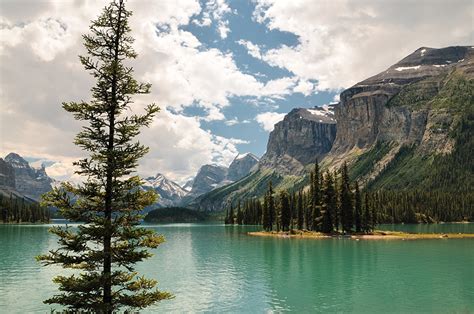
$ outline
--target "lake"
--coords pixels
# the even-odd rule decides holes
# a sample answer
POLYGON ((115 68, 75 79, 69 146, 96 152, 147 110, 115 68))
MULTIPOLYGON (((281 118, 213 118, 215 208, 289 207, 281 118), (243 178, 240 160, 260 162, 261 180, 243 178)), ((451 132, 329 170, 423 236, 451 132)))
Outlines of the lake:
MULTIPOLYGON (((474 239, 450 239, 403 241, 399 240, 364 240, 358 241, 347 239, 288 239, 247 236, 246 232, 260 229, 252 226, 241 227, 216 224, 169 224, 165 225, 146 225, 167 237, 167 242, 154 251, 155 256, 139 265, 137 270, 151 278, 159 279, 159 289, 171 292, 176 296, 173 300, 160 302, 156 307, 147 309, 144 313, 167 312, 282 312, 287 311, 306 312, 413 313, 423 312, 438 313, 474 313, 474 239)), ((0 225, 0 313, 47 313, 52 307, 41 302, 56 292, 57 287, 50 279, 61 271, 58 267, 42 267, 34 260, 34 256, 56 247, 56 238, 47 232, 49 225, 0 225)), ((453 232, 474 233, 474 224, 441 224, 437 225, 385 225, 379 229, 418 232, 453 232)))

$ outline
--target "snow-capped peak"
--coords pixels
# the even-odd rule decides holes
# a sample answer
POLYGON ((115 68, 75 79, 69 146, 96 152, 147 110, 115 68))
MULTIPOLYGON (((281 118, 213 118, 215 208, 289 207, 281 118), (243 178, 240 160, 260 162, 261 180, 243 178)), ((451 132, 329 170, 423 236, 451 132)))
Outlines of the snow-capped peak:
POLYGON ((260 159, 253 154, 249 152, 245 152, 247 153, 239 154, 235 157, 235 160, 241 160, 247 157, 249 157, 256 160, 257 161, 260 159))

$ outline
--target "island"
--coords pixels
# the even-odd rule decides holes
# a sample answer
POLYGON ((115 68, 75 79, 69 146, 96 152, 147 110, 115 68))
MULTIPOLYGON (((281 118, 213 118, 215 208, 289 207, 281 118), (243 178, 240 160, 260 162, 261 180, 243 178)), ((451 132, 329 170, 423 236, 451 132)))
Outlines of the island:
POLYGON ((356 240, 406 240, 429 239, 454 239, 469 238, 474 239, 474 234, 458 233, 411 233, 395 231, 388 231, 376 230, 370 233, 354 233, 350 234, 334 233, 325 233, 313 231, 299 230, 292 230, 288 231, 266 231, 248 232, 247 234, 251 236, 261 236, 266 237, 287 238, 324 239, 333 238, 344 238, 356 240))

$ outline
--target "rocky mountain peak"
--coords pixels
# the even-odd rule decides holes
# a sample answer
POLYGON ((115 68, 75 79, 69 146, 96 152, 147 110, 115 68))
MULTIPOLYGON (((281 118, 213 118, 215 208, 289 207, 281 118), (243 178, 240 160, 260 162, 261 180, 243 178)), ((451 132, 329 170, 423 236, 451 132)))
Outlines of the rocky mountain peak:
POLYGON ((284 119, 276 124, 274 129, 270 134, 266 152, 259 163, 259 168, 265 168, 274 169, 283 174, 297 174, 302 172, 305 166, 313 162, 317 159, 321 160, 331 149, 334 140, 336 135, 336 121, 334 117, 334 105, 327 105, 322 107, 306 108, 296 108, 287 114, 284 119))
POLYGON ((210 191, 215 188, 226 183, 228 168, 221 166, 212 164, 208 164, 201 167, 196 176, 193 182, 193 185, 190 194, 195 195, 200 195, 210 191))
POLYGON ((382 72, 357 84, 341 93, 341 102, 336 108, 335 114, 338 124, 338 133, 331 154, 335 155, 348 152, 354 148, 367 148, 377 141, 394 142, 411 145, 416 144, 423 140, 426 125, 449 123, 440 116, 434 118, 427 105, 439 92, 446 81, 445 78, 456 70, 462 70, 465 74, 474 73, 474 47, 464 46, 456 46, 438 49, 422 47, 382 72))
POLYGON ((159 196, 157 204, 161 206, 173 206, 179 203, 181 200, 187 193, 182 187, 173 181, 169 179, 162 174, 160 172, 154 176, 149 177, 144 179, 144 183, 142 187, 146 190, 154 190, 159 196))
POLYGON ((12 152, 5 157, 5 162, 9 163, 12 167, 17 168, 28 168, 30 167, 28 162, 22 157, 19 154, 12 152))
POLYGON ((5 158, 5 162, 11 166, 14 170, 15 182, 16 189, 22 194, 34 200, 40 200, 41 195, 51 190, 54 180, 48 176, 44 167, 38 169, 31 167, 27 161, 17 153, 10 153, 5 158))
POLYGON ((249 174, 254 167, 258 164, 259 160, 260 159, 251 153, 247 153, 243 154, 238 154, 230 165, 228 170, 227 179, 231 181, 235 181, 249 174))

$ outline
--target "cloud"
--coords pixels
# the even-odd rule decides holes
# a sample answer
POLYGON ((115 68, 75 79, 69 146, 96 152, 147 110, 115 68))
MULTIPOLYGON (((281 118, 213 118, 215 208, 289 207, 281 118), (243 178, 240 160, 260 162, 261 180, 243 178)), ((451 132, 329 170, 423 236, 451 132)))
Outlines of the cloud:
POLYGON ((470 44, 474 37, 474 30, 472 26, 474 3, 470 0, 436 1, 379 1, 375 0, 353 1, 344 0, 324 1, 302 0, 287 1, 267 0, 256 0, 255 20, 266 25, 269 29, 290 32, 298 37, 299 43, 295 46, 284 45, 262 52, 262 59, 271 65, 287 69, 303 80, 313 79, 318 81, 316 88, 320 90, 336 90, 348 87, 387 68, 398 60, 422 46, 439 47, 470 44))
POLYGON ((238 153, 237 145, 249 143, 240 139, 217 136, 201 128, 200 120, 196 117, 186 117, 182 115, 172 113, 167 110, 162 110, 157 116, 150 128, 144 130, 140 137, 140 141, 146 145, 153 148, 140 165, 139 172, 143 175, 160 172, 173 180, 179 181, 190 176, 188 174, 195 174, 203 164, 213 163, 221 165, 228 166, 238 153))
POLYGON ((293 88, 293 92, 297 92, 301 93, 305 96, 309 96, 314 90, 314 84, 308 81, 303 80, 299 80, 298 84, 293 88))
POLYGON ((224 20, 226 15, 232 12, 229 6, 225 0, 208 0, 203 11, 201 20, 195 19, 193 21, 194 24, 203 27, 208 27, 212 25, 213 21, 216 25, 216 29, 221 39, 225 39, 230 31, 229 24, 228 20, 224 20))
MULTIPOLYGON (((185 107, 197 105, 203 107, 208 114, 205 120, 225 120, 221 109, 229 104, 228 98, 234 95, 259 95, 265 86, 250 75, 241 73, 233 59, 232 54, 204 47, 194 35, 178 27, 187 24, 202 9, 198 1, 145 1, 129 1, 129 8, 135 12, 130 21, 135 41, 134 46, 139 54, 138 59, 132 62, 138 79, 153 83, 152 94, 139 97, 135 108, 154 101, 163 109, 157 118, 158 124, 143 132, 143 140, 152 148, 151 153, 144 158, 139 170, 141 175, 147 176, 160 171, 177 180, 194 174, 202 164, 213 162, 223 164, 229 163, 238 153, 236 146, 247 142, 237 139, 227 139, 203 130, 198 118, 190 118, 179 115, 185 107), (157 27, 162 31, 157 35, 157 27)), ((18 12, 25 4, 7 3, 8 8, 1 13, 0 28, 0 121, 0 153, 4 155, 12 151, 31 157, 48 159, 57 162, 46 170, 58 179, 73 178, 72 161, 84 155, 72 142, 81 125, 60 107, 61 101, 80 101, 89 99, 89 91, 94 82, 80 64, 77 55, 84 54, 81 35, 88 30, 90 20, 96 18, 102 8, 108 1, 89 1, 46 1, 33 5, 36 10, 28 10, 28 18, 24 20, 18 12)), ((224 16, 228 10, 222 6, 223 1, 217 1, 219 8, 219 16, 224 16)))
POLYGON ((256 116, 255 120, 261 125, 264 130, 269 132, 273 131, 274 127, 275 124, 282 120, 286 114, 282 113, 268 112, 264 112, 266 113, 261 113, 256 116))
POLYGON ((242 40, 237 41, 237 43, 245 47, 246 48, 248 53, 253 57, 258 59, 262 59, 262 56, 260 51, 260 47, 257 45, 252 43, 252 42, 241 39, 242 40))

